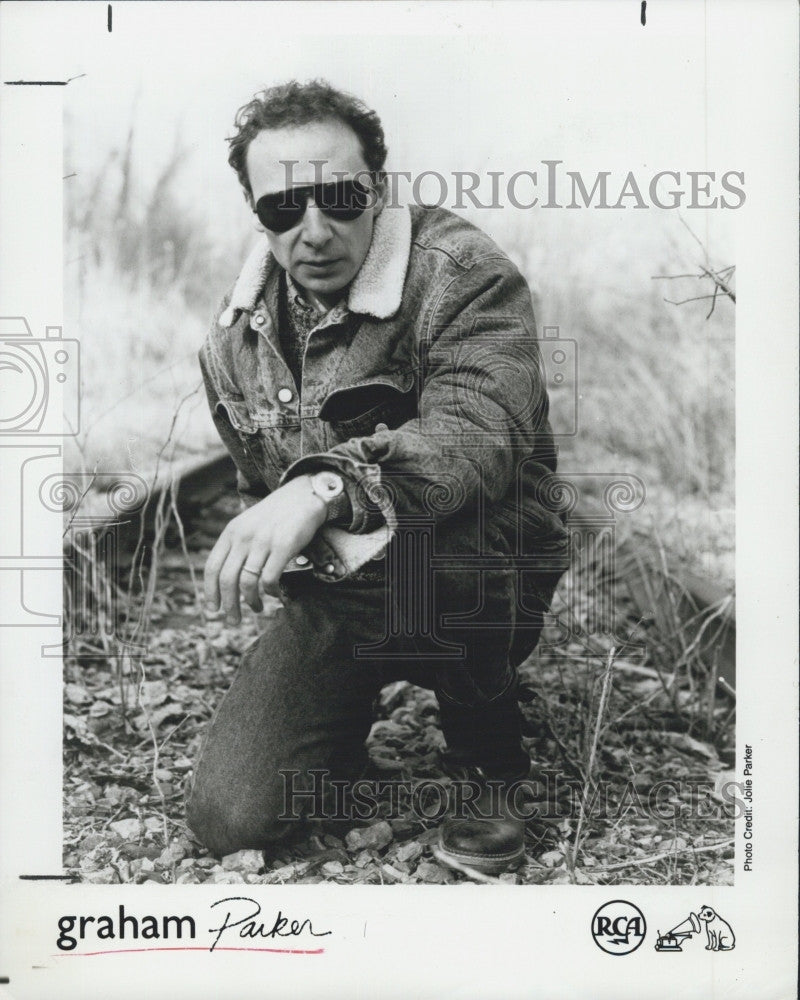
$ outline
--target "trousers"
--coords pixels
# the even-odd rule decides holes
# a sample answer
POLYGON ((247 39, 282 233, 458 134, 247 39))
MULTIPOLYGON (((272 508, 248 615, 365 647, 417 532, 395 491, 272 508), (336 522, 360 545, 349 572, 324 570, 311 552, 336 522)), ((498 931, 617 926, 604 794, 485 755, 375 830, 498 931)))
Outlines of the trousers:
MULTIPOLYGON (((507 552, 489 549, 461 533, 452 536, 441 530, 409 544, 409 535, 394 538, 384 558, 350 578, 327 584, 308 573, 283 574, 283 603, 242 658, 241 663, 206 732, 185 805, 188 826, 203 844, 221 856, 245 848, 264 849, 286 833, 285 771, 312 781, 311 771, 327 770, 333 775, 353 774, 364 757, 364 743, 374 720, 373 705, 383 686, 402 678, 434 691, 439 702, 441 726, 449 751, 497 776, 525 774, 530 760, 521 743, 521 716, 516 694, 518 678, 513 632, 521 626, 520 576, 507 552), (424 551, 437 557, 426 561, 424 551)), ((561 572, 546 570, 526 578, 525 650, 533 650, 561 572)))

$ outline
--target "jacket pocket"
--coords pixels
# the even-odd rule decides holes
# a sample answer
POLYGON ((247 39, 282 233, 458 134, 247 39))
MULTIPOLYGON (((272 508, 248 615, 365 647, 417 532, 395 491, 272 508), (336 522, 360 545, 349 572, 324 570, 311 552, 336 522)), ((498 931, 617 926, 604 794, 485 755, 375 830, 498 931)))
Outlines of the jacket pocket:
POLYGON ((250 413, 243 398, 227 397, 217 402, 217 410, 224 414, 236 432, 243 446, 248 462, 252 464, 252 469, 246 473, 249 479, 251 471, 265 482, 270 490, 274 489, 280 474, 280 467, 278 451, 273 436, 276 432, 275 428, 259 426, 250 413))
POLYGON ((328 424, 334 437, 339 440, 372 435, 379 429, 395 429, 418 415, 418 405, 417 394, 414 390, 413 375, 409 373, 382 380, 336 390, 327 397, 319 411, 319 419, 328 424))

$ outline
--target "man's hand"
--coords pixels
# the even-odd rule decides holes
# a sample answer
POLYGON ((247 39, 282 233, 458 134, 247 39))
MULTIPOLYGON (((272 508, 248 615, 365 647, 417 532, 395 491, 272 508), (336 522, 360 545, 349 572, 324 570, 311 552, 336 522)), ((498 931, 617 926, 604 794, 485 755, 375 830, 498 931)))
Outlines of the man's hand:
POLYGON ((263 610, 259 589, 277 598, 279 579, 285 567, 312 539, 326 519, 327 509, 325 501, 311 490, 310 476, 302 475, 290 481, 232 520, 223 531, 210 554, 205 567, 204 586, 207 613, 216 613, 222 607, 228 624, 239 624, 241 620, 239 598, 240 589, 248 605, 255 611, 263 610))

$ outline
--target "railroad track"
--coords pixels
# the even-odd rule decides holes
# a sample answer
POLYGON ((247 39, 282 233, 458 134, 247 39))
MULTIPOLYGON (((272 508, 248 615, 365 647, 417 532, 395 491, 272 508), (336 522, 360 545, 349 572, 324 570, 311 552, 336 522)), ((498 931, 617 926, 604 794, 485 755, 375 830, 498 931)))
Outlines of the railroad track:
MULTIPOLYGON (((680 621, 685 644, 696 647, 699 661, 716 676, 719 691, 734 700, 736 688, 736 632, 734 602, 728 590, 716 582, 691 573, 680 567, 668 567, 667 571, 644 558, 633 543, 626 542, 618 546, 609 583, 624 587, 639 617, 655 621, 680 621)), ((236 482, 235 467, 227 452, 221 448, 214 450, 206 457, 177 464, 157 476, 154 483, 144 493, 146 499, 127 516, 114 518, 102 512, 108 509, 101 496, 88 494, 81 501, 81 518, 114 527, 118 552, 133 551, 141 539, 152 538, 157 517, 162 516, 166 498, 175 506, 186 534, 197 528, 207 538, 223 526, 231 515, 230 507, 209 514, 234 495, 236 482)), ((579 507, 584 516, 588 509, 579 507)))

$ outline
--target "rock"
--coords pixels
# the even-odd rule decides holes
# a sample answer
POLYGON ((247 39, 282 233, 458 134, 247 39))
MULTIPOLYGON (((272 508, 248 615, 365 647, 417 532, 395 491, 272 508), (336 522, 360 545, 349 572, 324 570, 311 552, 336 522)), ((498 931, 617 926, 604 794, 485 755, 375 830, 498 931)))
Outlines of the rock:
POLYGON ((344 866, 340 861, 332 860, 324 863, 321 868, 321 872, 327 877, 331 877, 343 874, 344 870, 344 866))
POLYGON ((103 843, 104 843, 105 839, 101 834, 91 833, 85 836, 81 841, 81 848, 86 851, 91 850, 103 843))
POLYGON ((295 878, 296 872, 295 865, 289 864, 268 872, 265 880, 269 883, 281 883, 295 878))
POLYGON ((160 680, 146 681, 139 686, 140 698, 140 704, 151 707, 155 707, 163 703, 168 698, 168 689, 166 681, 160 680))
POLYGON ((140 837, 141 825, 138 818, 129 818, 115 821, 109 824, 110 828, 121 837, 126 840, 140 837))
POLYGON ((117 875, 109 865, 99 870, 83 873, 81 877, 81 882, 92 884, 109 884, 118 882, 117 875))
POLYGON ((215 884, 244 884, 244 876, 239 872, 232 871, 218 870, 212 876, 209 880, 215 884))
POLYGON ((260 870, 264 866, 260 852, 249 849, 244 849, 223 857, 221 863, 222 869, 227 871, 248 872, 254 873, 260 870))
POLYGON ((543 853, 538 859, 540 863, 550 868, 554 868, 563 863, 564 859, 563 852, 556 850, 551 850, 543 853))
POLYGON ((103 791, 103 796, 113 807, 118 805, 124 800, 124 791, 118 784, 108 784, 103 791))
POLYGON ((137 881, 139 884, 148 883, 155 883, 161 885, 165 884, 161 873, 157 872, 150 872, 152 873, 141 874, 137 881))
POLYGON ((184 846, 178 842, 172 842, 162 851, 158 858, 158 863, 165 867, 169 867, 182 861, 186 855, 186 850, 184 846))
POLYGON ((97 700, 92 705, 89 711, 90 718, 96 719, 101 718, 109 714, 112 710, 112 705, 102 700, 97 700))
POLYGON ((399 846, 396 853, 397 860, 401 862, 412 863, 418 859, 423 854, 423 847, 416 841, 413 840, 399 846))
POLYGON ((380 850, 387 846, 393 839, 392 827, 385 820, 366 827, 352 830, 346 835, 346 842, 348 850, 355 852, 363 850, 380 850))
POLYGON ((132 842, 125 842, 120 845, 119 852, 121 856, 130 859, 139 859, 147 857, 153 860, 159 856, 159 848, 154 845, 144 845, 132 842))
POLYGON ((64 688, 64 693, 67 700, 74 705, 82 705, 91 701, 91 697, 85 688, 81 685, 72 683, 67 683, 64 688))
POLYGON ((430 884, 442 884, 447 881, 447 873, 441 866, 433 862, 427 861, 423 861, 417 867, 415 874, 420 880, 430 884))

